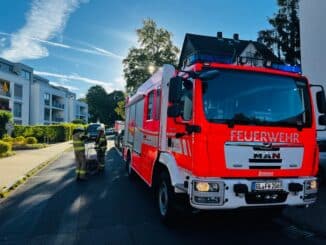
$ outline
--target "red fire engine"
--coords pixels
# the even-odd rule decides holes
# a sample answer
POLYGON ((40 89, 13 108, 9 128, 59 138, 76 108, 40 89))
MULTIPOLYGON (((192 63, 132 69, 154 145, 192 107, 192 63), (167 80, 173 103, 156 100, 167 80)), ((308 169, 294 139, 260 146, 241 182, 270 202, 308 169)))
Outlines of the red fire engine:
MULTIPOLYGON (((136 93, 128 101, 126 107, 126 126, 123 153, 128 175, 138 174, 155 191, 157 204, 161 218, 165 221, 170 220, 174 215, 180 200, 186 200, 193 208, 206 210, 221 209, 235 209, 243 207, 267 207, 274 211, 286 206, 307 206, 315 202, 317 194, 317 181, 315 177, 318 170, 319 153, 316 141, 316 125, 310 87, 307 78, 296 72, 298 68, 282 64, 266 47, 254 42, 223 38, 187 34, 183 46, 178 70, 171 65, 165 65, 139 87, 136 93), (256 55, 247 57, 240 54, 249 45, 256 45, 256 55)), ((324 90, 317 93, 317 102, 319 113, 326 114, 324 90)), ((319 117, 319 123, 325 125, 325 114, 319 117)))

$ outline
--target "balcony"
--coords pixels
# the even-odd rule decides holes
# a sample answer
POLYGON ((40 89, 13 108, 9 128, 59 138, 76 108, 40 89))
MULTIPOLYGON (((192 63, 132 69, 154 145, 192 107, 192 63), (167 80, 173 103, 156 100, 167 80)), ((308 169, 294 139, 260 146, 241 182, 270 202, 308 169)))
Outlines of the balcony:
POLYGON ((0 80, 0 96, 11 97, 10 88, 10 82, 5 80, 0 80))
POLYGON ((0 110, 3 110, 11 112, 12 111, 10 107, 9 106, 9 99, 6 99, 0 98, 0 110))
POLYGON ((57 116, 53 117, 52 118, 53 123, 54 122, 59 122, 57 123, 61 122, 64 122, 64 118, 60 117, 55 117, 57 116))
POLYGON ((11 93, 9 91, 7 92, 3 91, 0 87, 0 96, 11 97, 11 93))
POLYGON ((53 107, 64 110, 64 104, 61 103, 57 101, 52 101, 52 107, 53 107))

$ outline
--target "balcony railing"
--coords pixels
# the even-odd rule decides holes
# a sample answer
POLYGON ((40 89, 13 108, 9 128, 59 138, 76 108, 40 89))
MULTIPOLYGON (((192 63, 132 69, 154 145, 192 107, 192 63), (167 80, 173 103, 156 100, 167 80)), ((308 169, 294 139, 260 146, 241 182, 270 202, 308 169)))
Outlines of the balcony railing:
POLYGON ((63 122, 64 120, 64 118, 58 117, 53 117, 52 120, 54 122, 63 122))
POLYGON ((61 108, 59 109, 64 109, 64 104, 60 103, 56 101, 52 101, 52 107, 61 108))
POLYGON ((0 110, 2 110, 10 112, 12 111, 10 107, 9 109, 9 107, 0 105, 0 110))
POLYGON ((6 92, 2 90, 0 90, 0 95, 2 96, 11 97, 11 93, 9 92, 10 91, 6 92))

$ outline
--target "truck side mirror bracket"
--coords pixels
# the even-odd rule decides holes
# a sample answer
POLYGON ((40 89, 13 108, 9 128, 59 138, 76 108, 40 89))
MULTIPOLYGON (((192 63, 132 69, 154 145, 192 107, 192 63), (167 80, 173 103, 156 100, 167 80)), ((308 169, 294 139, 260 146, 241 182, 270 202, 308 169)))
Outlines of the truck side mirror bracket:
POLYGON ((319 113, 324 114, 326 113, 326 105, 325 92, 323 86, 319 85, 310 85, 310 87, 317 87, 321 89, 321 90, 316 93, 316 97, 317 107, 319 113))

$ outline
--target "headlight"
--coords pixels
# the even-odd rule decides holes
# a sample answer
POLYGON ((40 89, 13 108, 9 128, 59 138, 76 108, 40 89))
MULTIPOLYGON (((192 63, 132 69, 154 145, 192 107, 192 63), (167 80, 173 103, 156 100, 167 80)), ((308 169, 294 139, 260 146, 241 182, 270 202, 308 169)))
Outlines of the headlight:
POLYGON ((317 180, 310 180, 306 182, 306 190, 317 190, 318 187, 317 180))
POLYGON ((208 182, 196 182, 195 181, 194 186, 195 191, 204 192, 219 192, 219 185, 218 183, 208 182))

